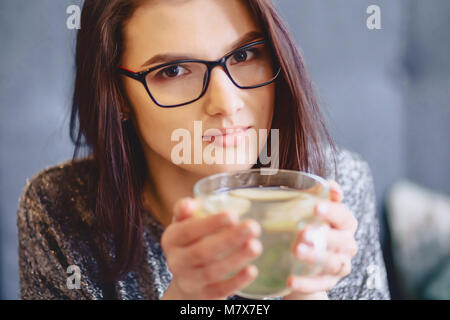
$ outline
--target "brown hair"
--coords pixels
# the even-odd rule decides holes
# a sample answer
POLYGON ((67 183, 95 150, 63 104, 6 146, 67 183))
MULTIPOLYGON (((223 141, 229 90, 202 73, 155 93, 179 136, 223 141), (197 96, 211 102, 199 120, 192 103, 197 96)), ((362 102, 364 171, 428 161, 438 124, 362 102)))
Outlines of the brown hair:
MULTIPOLYGON (((125 22, 130 17, 141 1, 137 0, 85 0, 81 17, 81 28, 78 32, 76 50, 76 75, 70 123, 70 136, 75 145, 73 160, 83 145, 87 146, 95 161, 96 170, 95 177, 95 209, 97 228, 100 233, 109 234, 113 242, 114 261, 108 264, 106 254, 101 260, 103 280, 112 281, 121 279, 132 269, 143 250, 142 203, 141 195, 144 181, 149 177, 140 143, 135 130, 130 121, 122 123, 118 114, 128 102, 117 69, 123 50, 123 38, 122 29, 125 22)), ((327 165, 326 148, 331 146, 335 171, 336 167, 335 155, 336 149, 324 123, 302 56, 271 0, 244 0, 266 33, 273 51, 282 69, 276 84, 276 96, 272 128, 280 128, 280 145, 279 168, 306 171, 325 176, 327 165)))

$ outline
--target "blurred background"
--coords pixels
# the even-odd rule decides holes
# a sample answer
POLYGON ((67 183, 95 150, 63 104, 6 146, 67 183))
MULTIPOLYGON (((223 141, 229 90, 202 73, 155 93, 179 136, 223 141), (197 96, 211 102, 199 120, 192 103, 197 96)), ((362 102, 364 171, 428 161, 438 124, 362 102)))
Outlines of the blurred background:
MULTIPOLYGON (((360 154, 369 163, 374 177, 381 230, 380 234, 392 298, 397 299, 450 299, 450 36, 450 0, 371 0, 274 0, 302 52, 333 134, 338 144, 360 154), (380 7, 381 29, 369 29, 366 23, 371 14, 365 11, 372 4, 380 7)), ((19 295, 16 214, 19 197, 27 179, 44 168, 71 158, 73 149, 68 132, 70 104, 72 91, 76 29, 69 29, 66 24, 70 15, 66 11, 70 5, 82 6, 82 0, 1 0, 0 5, 0 184, 0 299, 17 299, 19 295)))

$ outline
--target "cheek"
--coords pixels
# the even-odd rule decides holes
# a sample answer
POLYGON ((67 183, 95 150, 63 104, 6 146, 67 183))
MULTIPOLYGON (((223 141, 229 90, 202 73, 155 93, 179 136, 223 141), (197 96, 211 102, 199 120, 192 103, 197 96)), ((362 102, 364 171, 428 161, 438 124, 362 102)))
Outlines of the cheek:
MULTIPOLYGON (((259 153, 262 151, 270 134, 271 124, 273 116, 275 99, 275 88, 274 83, 270 85, 250 90, 249 91, 250 94, 247 100, 247 109, 253 122, 256 136, 256 142, 257 144, 256 149, 259 153)), ((236 169, 250 169, 242 167, 236 169)), ((244 152, 250 152, 246 148, 244 152)))
POLYGON ((192 122, 188 114, 183 115, 179 113, 179 110, 164 109, 157 106, 147 106, 146 110, 141 110, 137 116, 137 123, 138 129, 145 145, 144 148, 149 148, 167 160, 170 160, 172 148, 179 142, 175 141, 171 141, 171 137, 175 130, 180 129, 191 131, 190 124, 192 122), (174 112, 178 112, 178 114, 174 114, 174 112))
POLYGON ((144 149, 150 149, 167 159, 170 159, 171 149, 177 143, 171 141, 171 135, 176 129, 183 128, 190 130, 187 126, 191 123, 192 112, 184 114, 183 110, 168 109, 157 106, 151 99, 144 88, 137 87, 133 84, 128 84, 126 88, 134 115, 133 122, 144 149))

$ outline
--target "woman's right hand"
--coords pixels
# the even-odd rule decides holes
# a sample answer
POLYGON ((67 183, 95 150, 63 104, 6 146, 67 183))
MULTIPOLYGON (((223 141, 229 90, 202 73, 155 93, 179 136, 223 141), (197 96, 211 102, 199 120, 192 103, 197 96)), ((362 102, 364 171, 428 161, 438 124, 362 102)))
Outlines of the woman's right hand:
POLYGON ((161 243, 168 265, 173 277, 169 286, 162 299, 181 299, 185 300, 204 299, 224 299, 250 284, 256 277, 258 272, 256 266, 247 264, 261 253, 262 249, 261 242, 257 239, 261 231, 259 224, 253 220, 247 220, 239 223, 236 214, 229 212, 223 212, 203 218, 195 217, 194 212, 196 205, 195 200, 191 198, 182 198, 175 204, 172 222, 162 234, 161 243), (224 279, 228 273, 241 270, 231 278, 224 279))

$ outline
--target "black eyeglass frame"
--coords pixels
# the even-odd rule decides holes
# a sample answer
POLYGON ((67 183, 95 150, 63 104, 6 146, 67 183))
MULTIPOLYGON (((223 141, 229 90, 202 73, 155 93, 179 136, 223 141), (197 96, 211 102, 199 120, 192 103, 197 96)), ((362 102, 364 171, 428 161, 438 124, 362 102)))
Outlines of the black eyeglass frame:
POLYGON ((143 84, 152 101, 160 107, 167 108, 180 107, 194 102, 198 100, 206 93, 210 80, 210 74, 213 68, 217 66, 222 66, 228 77, 237 88, 244 89, 253 89, 267 85, 275 81, 281 71, 281 67, 276 63, 276 59, 273 59, 274 63, 278 66, 278 70, 275 76, 270 81, 254 86, 241 86, 236 83, 232 77, 226 65, 227 60, 237 52, 259 44, 265 43, 267 40, 259 40, 245 45, 227 54, 221 58, 215 61, 202 60, 196 59, 186 59, 173 61, 152 67, 146 70, 139 72, 134 72, 122 67, 118 67, 118 71, 123 75, 127 76, 140 82, 143 84), (193 62, 202 63, 207 66, 206 75, 205 73, 206 79, 202 91, 199 97, 185 103, 174 105, 161 105, 152 95, 148 87, 146 79, 147 74, 157 69, 167 66, 187 62, 193 62))

